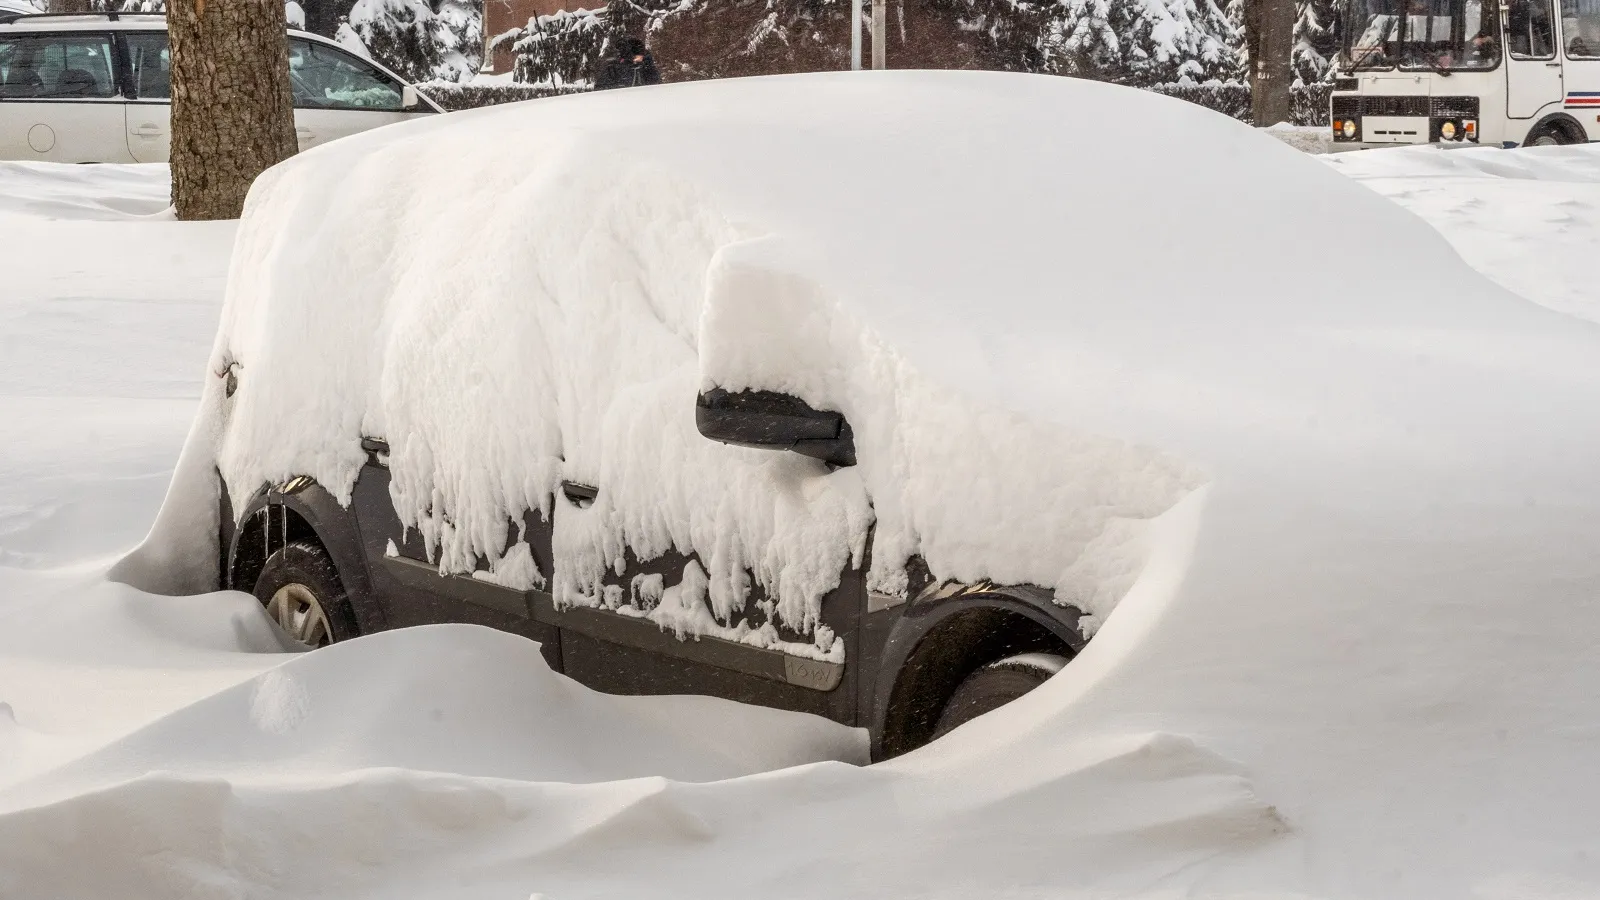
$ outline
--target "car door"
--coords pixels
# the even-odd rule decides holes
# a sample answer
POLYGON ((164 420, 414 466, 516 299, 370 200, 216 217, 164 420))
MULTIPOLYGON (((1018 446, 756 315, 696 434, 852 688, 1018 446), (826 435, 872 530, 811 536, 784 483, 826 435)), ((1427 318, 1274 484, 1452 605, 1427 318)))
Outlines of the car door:
POLYGON ((473 573, 440 574, 437 544, 431 547, 417 528, 403 527, 390 493, 389 445, 381 438, 371 437, 362 440, 369 457, 357 480, 351 502, 372 583, 388 628, 455 622, 481 625, 522 635, 539 642, 546 661, 555 671, 561 671, 560 640, 554 623, 536 618, 533 597, 540 594, 551 574, 551 528, 540 510, 527 510, 518 522, 507 522, 507 541, 495 560, 479 559, 473 573))
POLYGON ((133 161, 124 138, 123 98, 115 73, 113 39, 110 32, 17 33, 0 36, 0 159, 77 163, 133 161))
POLYGON ((131 94, 124 106, 127 148, 132 158, 141 163, 159 163, 168 161, 170 154, 170 55, 166 31, 127 32, 123 44, 127 61, 131 94))
POLYGON ((409 119, 418 114, 404 109, 404 85, 372 65, 337 47, 300 37, 290 37, 290 73, 295 105, 296 128, 301 150, 359 132, 409 119))
MULTIPOLYGON (((709 547, 660 546, 643 530, 624 527, 623 522, 646 520, 676 506, 676 474, 667 470, 658 477, 621 476, 631 487, 620 490, 600 477, 563 481, 554 508, 553 596, 538 598, 537 615, 561 627, 563 672, 590 687, 616 694, 702 694, 824 716, 849 725, 858 723, 859 627, 866 596, 864 571, 845 567, 835 588, 821 598, 818 621, 801 634, 777 613, 787 599, 765 589, 753 568, 764 563, 733 564, 724 534, 713 537, 709 547), (823 632, 830 635, 826 654, 813 653, 823 632)), ((776 510, 799 499, 828 493, 821 482, 832 477, 820 461, 800 481, 742 477, 736 472, 758 465, 746 449, 725 446, 696 435, 691 440, 704 443, 687 454, 670 455, 682 467, 723 474, 749 492, 741 501, 776 510)), ((627 447, 609 448, 601 440, 573 440, 565 449, 565 465, 574 473, 605 471, 598 459, 628 455, 627 447)), ((689 499, 688 517, 714 520, 721 499, 701 495, 689 499)), ((693 429, 693 391, 683 396, 684 417, 693 429)))

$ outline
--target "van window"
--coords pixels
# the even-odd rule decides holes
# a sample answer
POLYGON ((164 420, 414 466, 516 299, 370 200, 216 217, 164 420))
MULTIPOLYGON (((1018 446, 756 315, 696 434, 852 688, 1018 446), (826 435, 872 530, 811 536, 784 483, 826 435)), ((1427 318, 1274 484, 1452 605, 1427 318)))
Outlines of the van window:
POLYGON ((1600 0, 1562 0, 1563 31, 1566 41, 1566 52, 1571 59, 1600 59, 1600 0))
POLYGON ((166 32, 129 33, 126 44, 129 57, 130 71, 137 97, 141 99, 170 99, 170 54, 166 32))
POLYGON ((111 40, 109 35, 77 34, 66 35, 32 34, 23 36, 0 38, 0 99, 89 99, 114 97, 117 92, 112 70, 111 40))
POLYGON ((402 86, 376 69, 341 51, 305 40, 290 39, 290 73, 295 105, 302 108, 354 109, 402 111, 402 86))
POLYGON ((1553 58, 1555 51, 1553 23, 1549 0, 1511 0, 1508 11, 1506 43, 1511 56, 1522 59, 1546 59, 1553 58))

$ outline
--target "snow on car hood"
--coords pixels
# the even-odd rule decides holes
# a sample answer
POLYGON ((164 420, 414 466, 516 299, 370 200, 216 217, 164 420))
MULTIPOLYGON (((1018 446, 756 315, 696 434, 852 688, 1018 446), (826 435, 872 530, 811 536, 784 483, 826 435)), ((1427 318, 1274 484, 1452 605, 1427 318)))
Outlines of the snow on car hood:
MULTIPOLYGON (((849 889, 851 872, 887 871, 864 834, 917 830, 890 868, 909 896, 993 884, 1179 885, 1347 896, 1527 896, 1595 887, 1590 858, 1599 671, 1600 422, 1600 331, 1516 297, 1469 270, 1435 231, 1366 188, 1238 123, 1168 98, 1074 80, 976 73, 861 73, 673 86, 514 105, 374 132, 316 149, 263 176, 243 222, 215 363, 241 363, 241 389, 229 406, 212 380, 173 494, 146 549, 122 568, 131 577, 178 571, 207 526, 203 476, 216 461, 235 488, 309 472, 337 491, 355 476, 362 432, 390 438, 400 511, 439 544, 446 566, 507 540, 492 521, 430 520, 436 511, 545 504, 556 479, 614 478, 615 505, 566 549, 604 566, 622 536, 697 549, 713 582, 742 564, 813 597, 875 516, 879 586, 906 552, 922 552, 954 576, 1038 581, 1107 618, 1089 648, 1044 688, 921 752, 853 779, 816 771, 679 798, 716 814, 723 851, 775 840, 828 869, 799 894, 849 889), (803 460, 720 448, 693 435, 691 397, 706 384, 786 389, 844 412, 857 428, 862 466, 826 476, 803 460), (800 805, 781 837, 749 810, 800 805), (981 832, 996 853, 976 860, 946 850, 981 832), (716 513, 679 521, 696 490, 716 513), (935 774, 941 789, 913 796, 899 788, 935 774), (715 805, 738 792, 743 813, 715 805)), ((534 865, 558 885, 584 882, 553 860, 534 865)), ((564 588, 574 603, 593 585, 577 572, 564 588)))

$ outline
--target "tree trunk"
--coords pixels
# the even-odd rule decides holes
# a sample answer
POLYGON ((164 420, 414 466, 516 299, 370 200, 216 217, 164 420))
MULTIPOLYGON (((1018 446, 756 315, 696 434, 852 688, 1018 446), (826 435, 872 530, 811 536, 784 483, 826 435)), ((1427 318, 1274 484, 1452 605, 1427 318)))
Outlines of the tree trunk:
POLYGON ((1295 0, 1246 0, 1245 18, 1246 46, 1252 76, 1251 87, 1252 119, 1257 126, 1268 126, 1292 120, 1292 61, 1293 33, 1297 10, 1295 0))
POLYGON ((289 76, 284 2, 275 0, 171 0, 167 10, 171 58, 171 152, 172 198, 179 220, 238 218, 251 183, 262 171, 297 152, 289 76))

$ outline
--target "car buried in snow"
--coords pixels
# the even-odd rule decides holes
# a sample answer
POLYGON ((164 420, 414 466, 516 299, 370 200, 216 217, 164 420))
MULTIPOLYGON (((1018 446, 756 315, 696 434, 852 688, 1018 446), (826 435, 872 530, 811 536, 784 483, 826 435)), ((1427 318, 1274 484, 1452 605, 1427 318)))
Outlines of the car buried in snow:
POLYGON ((1392 497, 1467 471, 1417 447, 1430 427, 1487 446, 1517 433, 1526 405, 1454 419, 1460 397, 1496 397, 1473 370, 1424 363, 1405 336, 1421 328, 1438 342, 1505 307, 1493 330, 1508 335, 1536 316, 1468 269, 1430 228, 1381 197, 1268 136, 1199 107, 1139 91, 1057 77, 922 72, 743 79, 539 101, 363 134, 264 173, 247 202, 200 416, 146 551, 131 558, 122 575, 171 590, 230 588, 253 593, 288 634, 312 647, 390 628, 467 621, 534 638, 553 669, 606 692, 699 693, 805 712, 869 729, 878 759, 906 752, 1032 689, 1074 661, 1127 597, 1169 594, 1192 551, 1200 574, 1242 598, 1294 534, 1257 520, 1320 521, 1359 494, 1307 474, 1360 470, 1363 486, 1393 482, 1392 497), (1385 290, 1358 294, 1320 275, 1335 250, 1385 290), (1174 164, 1170 135, 1193 136, 1174 164))

